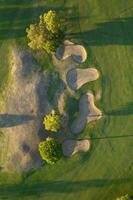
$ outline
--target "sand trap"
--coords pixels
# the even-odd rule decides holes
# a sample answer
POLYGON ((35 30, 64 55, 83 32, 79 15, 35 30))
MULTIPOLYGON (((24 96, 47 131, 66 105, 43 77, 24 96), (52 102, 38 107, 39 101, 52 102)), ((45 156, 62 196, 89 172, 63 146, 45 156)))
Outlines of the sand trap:
POLYGON ((99 73, 97 69, 93 68, 89 68, 85 69, 73 69, 69 71, 68 71, 67 75, 67 79, 68 85, 69 85, 71 89, 76 90, 80 88, 85 84, 92 81, 97 80, 99 77, 99 73))
POLYGON ((71 131, 76 134, 80 133, 85 127, 87 123, 100 119, 102 116, 102 112, 95 106, 94 101, 94 97, 92 93, 88 92, 88 93, 84 95, 80 98, 79 105, 79 114, 78 116, 74 121, 71 127, 71 131))
POLYGON ((65 140, 62 145, 63 152, 64 156, 68 157, 75 154, 75 153, 80 152, 87 152, 90 148, 90 141, 88 140, 79 140, 81 141, 75 140, 71 140, 67 139, 69 140, 65 140))
POLYGON ((64 41, 64 45, 60 46, 57 50, 55 54, 58 59, 60 60, 64 60, 71 56, 74 61, 78 63, 82 63, 85 62, 86 58, 87 60, 87 54, 85 48, 81 45, 76 45, 71 42, 67 40, 68 41, 64 41))

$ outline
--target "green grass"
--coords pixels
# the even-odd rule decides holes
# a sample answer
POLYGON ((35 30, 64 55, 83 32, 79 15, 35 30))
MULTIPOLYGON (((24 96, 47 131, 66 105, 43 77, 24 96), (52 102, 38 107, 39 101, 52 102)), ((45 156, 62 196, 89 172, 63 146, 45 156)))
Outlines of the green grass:
MULTIPOLYGON (((87 137, 91 135, 93 139, 92 144, 91 152, 86 154, 76 155, 69 159, 63 159, 53 166, 47 166, 43 167, 39 170, 29 172, 22 175, 16 174, 6 174, 0 173, 0 199, 19 200, 45 200, 63 200, 61 199, 72 200, 78 199, 85 200, 113 200, 117 196, 125 194, 133 195, 133 139, 132 135, 133 127, 133 94, 132 90, 133 86, 133 69, 132 65, 133 61, 133 31, 132 27, 133 21, 133 5, 132 0, 105 0, 69 0, 65 1, 61 0, 56 1, 54 0, 39 1, 31 0, 30 2, 22 0, 21 2, 13 0, 0 1, 0 41, 3 45, 1 52, 7 52, 11 41, 15 42, 22 45, 26 48, 25 33, 25 29, 28 24, 35 21, 36 17, 42 12, 51 8, 62 12, 66 18, 67 22, 68 30, 67 36, 77 42, 82 42, 85 46, 88 52, 88 59, 84 67, 91 65, 95 66, 101 71, 101 79, 96 83, 91 83, 91 86, 87 85, 79 92, 82 93, 91 88, 95 93, 99 88, 102 88, 102 98, 98 104, 106 115, 103 119, 96 123, 88 125, 84 132, 80 135, 87 137), (103 136, 104 139, 95 139, 103 136)), ((0 62, 0 88, 6 82, 9 69, 8 60, 4 60, 0 62)), ((72 112, 78 108, 72 103, 77 100, 72 99, 69 105, 73 107, 72 112)))

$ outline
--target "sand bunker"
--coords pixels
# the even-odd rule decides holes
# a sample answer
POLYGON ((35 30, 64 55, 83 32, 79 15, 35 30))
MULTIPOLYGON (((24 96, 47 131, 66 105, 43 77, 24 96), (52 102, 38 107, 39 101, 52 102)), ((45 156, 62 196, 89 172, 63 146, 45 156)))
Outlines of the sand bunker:
POLYGON ((90 146, 90 141, 88 140, 79 140, 81 141, 75 140, 71 140, 67 139, 69 140, 65 140, 62 145, 63 152, 64 156, 68 157, 75 154, 75 153, 80 152, 87 152, 89 150, 90 146))
POLYGON ((70 70, 67 74, 67 80, 68 84, 71 89, 76 90, 80 88, 85 84, 92 81, 97 80, 99 77, 99 73, 97 69, 93 68, 89 68, 85 69, 74 69, 70 70))
POLYGON ((64 60, 71 56, 74 61, 78 63, 83 63, 87 58, 87 54, 85 48, 81 45, 76 45, 71 42, 67 40, 67 41, 64 42, 64 45, 60 46, 57 50, 55 56, 56 54, 56 57, 60 60, 64 60))
POLYGON ((78 116, 74 121, 71 127, 71 131, 76 134, 80 133, 85 127, 87 123, 100 119, 102 116, 102 112, 95 106, 94 101, 94 97, 92 93, 88 92, 88 93, 84 95, 80 98, 79 105, 79 114, 78 116))
POLYGON ((4 114, 2 112, 0 119, 0 125, 4 134, 4 144, 1 155, 0 159, 0 163, 4 170, 8 170, 13 171, 11 170, 21 171, 36 167, 41 165, 41 161, 40 156, 38 152, 38 148, 39 138, 38 133, 42 125, 42 119, 44 115, 50 110, 50 106, 47 100, 46 95, 48 82, 46 76, 36 72, 33 72, 33 68, 32 57, 28 54, 15 50, 14 49, 12 57, 12 65, 10 87, 8 90, 6 98, 6 104, 4 114))

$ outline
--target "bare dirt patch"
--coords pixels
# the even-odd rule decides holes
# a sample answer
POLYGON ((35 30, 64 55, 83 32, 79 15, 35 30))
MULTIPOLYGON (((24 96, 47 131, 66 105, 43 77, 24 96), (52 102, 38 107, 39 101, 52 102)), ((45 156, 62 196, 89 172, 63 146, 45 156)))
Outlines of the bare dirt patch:
POLYGON ((72 124, 71 129, 72 132, 76 134, 78 134, 85 128, 86 124, 92 121, 94 121, 100 119, 102 117, 102 113, 96 106, 94 102, 94 97, 92 93, 90 92, 87 93, 80 98, 79 105, 79 112, 78 116, 74 121, 72 124))
MULTIPOLYGON (((12 53, 11 74, 11 79, 9 88, 7 90, 6 100, 5 111, 4 111, 6 115, 1 114, 2 117, 5 117, 4 123, 6 123, 2 126, 2 130, 4 133, 4 145, 2 150, 5 155, 6 159, 5 158, 3 164, 4 170, 10 170, 21 171, 26 170, 30 168, 40 166, 41 164, 41 160, 38 152, 38 148, 39 138, 38 133, 42 126, 42 118, 45 114, 49 112, 51 108, 46 96, 47 90, 48 82, 46 74, 42 74, 33 71, 34 64, 33 64, 31 55, 30 55, 19 50, 15 49, 12 53)), ((2 125, 0 120, 0 126, 2 125)))
POLYGON ((73 140, 67 139, 69 140, 66 140, 62 143, 62 147, 64 156, 69 157, 73 155, 78 152, 87 152, 90 148, 90 141, 85 139, 86 140, 79 140, 81 141, 77 140, 73 140))

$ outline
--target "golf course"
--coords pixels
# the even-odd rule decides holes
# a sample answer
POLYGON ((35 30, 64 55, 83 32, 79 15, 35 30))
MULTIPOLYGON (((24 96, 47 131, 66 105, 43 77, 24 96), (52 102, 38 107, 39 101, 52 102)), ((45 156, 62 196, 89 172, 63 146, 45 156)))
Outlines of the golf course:
POLYGON ((0 0, 0 117, 0 200, 114 200, 118 197, 128 194, 132 200, 133 196, 133 0, 127 0, 31 0, 0 0), (40 15, 49 11, 55 11, 60 17, 65 26, 65 38, 62 45, 58 48, 55 54, 49 54, 42 50, 33 50, 28 46, 27 29, 30 25, 36 23, 40 15), (48 136, 53 137, 61 142, 63 146, 63 156, 54 164, 50 165, 42 161, 37 148, 40 141, 45 140, 48 136), (61 117, 62 125, 61 129, 55 133, 44 130, 43 120, 50 112, 54 114, 53 110, 57 111, 61 117))

